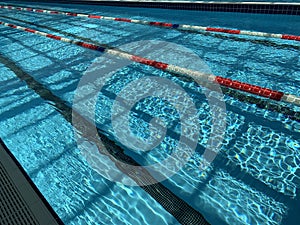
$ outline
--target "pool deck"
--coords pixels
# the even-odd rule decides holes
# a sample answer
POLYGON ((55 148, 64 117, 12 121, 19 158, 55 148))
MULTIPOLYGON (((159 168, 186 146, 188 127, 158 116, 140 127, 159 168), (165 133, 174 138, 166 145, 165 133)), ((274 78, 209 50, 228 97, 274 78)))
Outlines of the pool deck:
POLYGON ((52 225, 63 224, 62 222, 34 185, 15 159, 1 140, 0 141, 0 225, 19 224, 35 224, 52 225))

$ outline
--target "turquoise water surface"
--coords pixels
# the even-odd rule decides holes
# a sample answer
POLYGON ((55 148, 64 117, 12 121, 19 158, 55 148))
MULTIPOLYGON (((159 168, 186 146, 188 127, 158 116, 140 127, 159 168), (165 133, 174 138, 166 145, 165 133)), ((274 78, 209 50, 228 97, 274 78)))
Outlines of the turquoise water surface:
MULTIPOLYGON (((151 165, 165 159, 175 151, 180 135, 186 126, 192 131, 198 127, 197 140, 193 155, 181 169, 161 184, 202 214, 212 225, 239 224, 270 224, 295 225, 299 222, 300 152, 300 136, 299 107, 281 104, 298 114, 298 121, 276 111, 263 109, 252 103, 224 95, 226 128, 220 151, 211 165, 204 171, 200 169, 203 162, 203 152, 207 149, 213 122, 211 112, 214 107, 209 102, 204 88, 191 80, 136 63, 124 65, 106 80, 101 79, 107 74, 102 71, 114 68, 116 60, 102 57, 102 53, 6 27, 0 25, 0 126, 0 136, 24 168, 36 185, 65 224, 132 224, 136 225, 153 224, 179 224, 177 220, 143 189, 137 186, 129 186, 107 179, 89 161, 80 146, 91 152, 94 147, 87 139, 79 143, 72 123, 53 97, 45 98, 41 96, 55 96, 68 107, 74 105, 74 96, 83 77, 88 75, 95 64, 101 69, 97 80, 105 83, 97 98, 94 116, 95 123, 102 133, 123 148, 125 153, 141 165, 151 165), (116 104, 117 100, 130 99, 143 94, 152 87, 156 94, 169 93, 170 101, 179 102, 184 114, 189 111, 189 103, 178 91, 183 90, 192 100, 195 107, 195 117, 182 123, 179 110, 167 100, 156 96, 143 97, 129 108, 129 126, 135 136, 146 139, 154 134, 162 140, 149 151, 135 150, 122 142, 116 131, 124 129, 124 105, 116 104), (151 130, 149 124, 155 116, 161 118, 157 123, 167 128, 165 136, 156 128, 151 130), (171 85, 160 86, 154 78, 164 78, 181 88, 173 90, 171 85), (143 84, 134 85, 137 81, 145 79, 143 84), (114 115, 115 125, 111 122, 114 115)), ((0 21, 6 22, 73 39, 116 47, 137 54, 147 53, 148 57, 200 71, 205 70, 217 75, 300 96, 300 70, 299 43, 291 41, 209 33, 194 33, 130 23, 0 9, 0 21), (199 58, 191 60, 192 53, 199 58)), ((55 5, 46 4, 36 5, 22 3, 27 6, 127 18, 249 30, 300 35, 300 18, 296 16, 179 11, 173 10, 55 5)), ((86 96, 94 90, 89 86, 80 86, 86 96)), ((115 173, 118 169, 108 163, 107 173, 115 173)), ((185 137, 190 138, 188 130, 185 137)), ((185 145, 187 153, 190 147, 185 145)))

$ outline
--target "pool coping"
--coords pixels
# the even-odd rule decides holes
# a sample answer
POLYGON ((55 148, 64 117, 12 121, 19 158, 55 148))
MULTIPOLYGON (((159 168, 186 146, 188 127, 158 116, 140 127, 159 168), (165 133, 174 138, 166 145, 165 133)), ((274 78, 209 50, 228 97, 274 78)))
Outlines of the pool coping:
MULTIPOLYGON (((202 11, 225 12, 247 13, 264 14, 275 14, 296 15, 300 15, 300 3, 286 2, 232 2, 228 2, 224 1, 220 2, 208 1, 168 1, 164 0, 160 1, 146 0, 147 1, 139 0, 74 0, 32 0, 27 2, 38 3, 51 3, 74 4, 85 4, 94 5, 113 6, 128 7, 151 8, 173 9, 180 10, 191 10, 202 11)), ((20 2, 25 2, 20 0, 14 0, 15 3, 20 2)))
MULTIPOLYGON (((1 171, 3 172, 0 178, 1 185, 5 185, 5 191, 6 196, 13 196, 18 198, 16 199, 10 199, 10 205, 7 207, 11 207, 12 213, 5 218, 5 217, 2 211, 0 212, 1 218, 8 220, 13 219, 17 214, 21 213, 25 210, 30 214, 30 218, 35 222, 38 222, 38 224, 50 225, 63 225, 63 223, 47 201, 32 181, 28 175, 1 139, 0 140, 0 163, 1 171), (19 203, 12 205, 12 202, 19 203), (2 176, 4 172, 5 178, 2 176), (9 184, 6 182, 9 181, 9 184)), ((27 216, 25 215, 18 215, 21 217, 27 216)), ((5 201, 3 198, 1 201, 5 201)))

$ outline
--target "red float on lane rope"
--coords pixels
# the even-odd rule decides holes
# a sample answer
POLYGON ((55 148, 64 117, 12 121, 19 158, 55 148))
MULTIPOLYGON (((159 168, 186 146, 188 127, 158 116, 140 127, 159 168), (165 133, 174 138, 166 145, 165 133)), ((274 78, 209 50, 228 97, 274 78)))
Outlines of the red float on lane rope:
POLYGON ((291 40, 300 41, 300 36, 291 35, 283 34, 282 37, 282 39, 291 40))
POLYGON ((113 20, 118 21, 127 22, 131 22, 131 19, 121 18, 116 18, 113 20))
POLYGON ((280 101, 284 94, 283 92, 275 91, 272 90, 267 88, 263 88, 258 86, 245 83, 218 76, 216 76, 215 81, 221 85, 224 86, 239 90, 257 95, 275 100, 280 101))

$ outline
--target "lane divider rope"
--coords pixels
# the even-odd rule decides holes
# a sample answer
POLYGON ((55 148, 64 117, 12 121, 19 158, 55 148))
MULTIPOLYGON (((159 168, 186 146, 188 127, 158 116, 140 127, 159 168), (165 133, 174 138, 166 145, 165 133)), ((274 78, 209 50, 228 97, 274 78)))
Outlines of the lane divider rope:
POLYGON ((54 15, 57 14, 70 16, 83 17, 95 19, 99 19, 124 22, 139 24, 154 26, 160 27, 164 27, 173 29, 193 31, 197 31, 214 32, 231 34, 263 37, 282 39, 289 40, 300 41, 300 36, 296 35, 284 34, 280 34, 261 32, 243 30, 212 27, 207 27, 195 25, 190 25, 178 24, 162 22, 154 22, 142 20, 138 20, 125 18, 118 18, 99 15, 87 14, 68 12, 59 11, 43 9, 35 9, 27 7, 19 7, 3 5, 0 5, 0 8, 4 9, 24 11, 52 14, 54 15))
POLYGON ((281 101, 289 103, 300 106, 300 97, 290 94, 286 94, 282 92, 273 90, 250 84, 226 78, 220 76, 216 76, 212 74, 201 73, 201 72, 188 69, 174 65, 165 63, 134 55, 120 50, 114 49, 108 47, 100 46, 84 42, 78 41, 63 37, 51 34, 28 28, 7 23, 0 21, 0 25, 8 27, 35 34, 49 38, 76 45, 89 49, 112 55, 133 61, 142 64, 146 65, 165 71, 172 73, 178 74, 183 76, 190 77, 207 81, 218 83, 219 85, 260 96, 274 100, 281 101))

